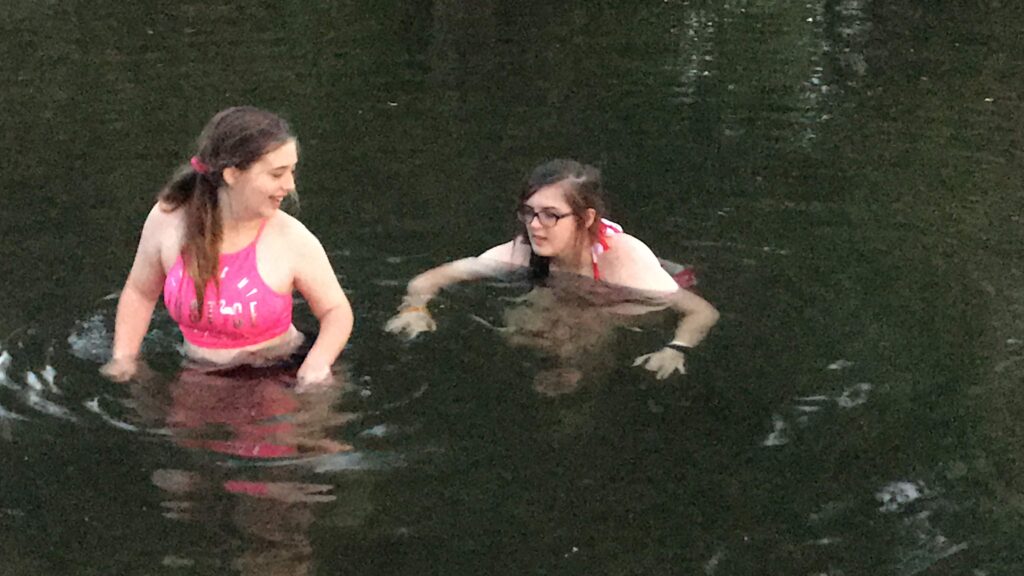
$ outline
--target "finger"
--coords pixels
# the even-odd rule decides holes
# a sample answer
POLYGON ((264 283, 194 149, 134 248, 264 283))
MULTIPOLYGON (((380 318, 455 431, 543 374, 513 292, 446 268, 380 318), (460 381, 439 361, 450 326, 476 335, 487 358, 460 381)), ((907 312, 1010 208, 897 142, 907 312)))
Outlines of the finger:
POLYGON ((647 354, 639 356, 635 359, 632 365, 634 367, 642 365, 646 360, 652 356, 652 354, 647 354))

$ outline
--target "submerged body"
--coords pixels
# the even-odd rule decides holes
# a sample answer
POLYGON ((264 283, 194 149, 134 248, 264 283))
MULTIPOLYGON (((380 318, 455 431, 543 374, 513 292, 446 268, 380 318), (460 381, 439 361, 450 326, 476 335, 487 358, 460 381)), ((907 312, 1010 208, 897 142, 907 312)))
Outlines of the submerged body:
POLYGON ((384 326, 388 331, 414 337, 419 333, 437 328, 425 305, 444 287, 459 282, 527 270, 534 279, 541 280, 558 273, 593 278, 593 286, 612 286, 636 291, 651 303, 625 302, 616 307, 620 313, 640 313, 653 309, 671 307, 681 316, 672 340, 662 350, 636 358, 634 365, 642 365, 663 379, 675 372, 685 373, 683 352, 699 344, 718 319, 718 312, 701 297, 681 287, 646 244, 603 216, 603 203, 599 171, 572 161, 556 160, 535 168, 520 199, 517 217, 524 231, 512 240, 492 248, 477 256, 454 261, 421 273, 411 281, 399 313, 384 326))

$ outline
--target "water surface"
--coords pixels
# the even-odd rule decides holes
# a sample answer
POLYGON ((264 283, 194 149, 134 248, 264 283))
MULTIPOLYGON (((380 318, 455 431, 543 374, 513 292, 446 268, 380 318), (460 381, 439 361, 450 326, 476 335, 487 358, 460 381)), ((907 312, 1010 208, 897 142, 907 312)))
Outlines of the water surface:
MULTIPOLYGON (((568 2, 424 1, 156 5, 13 0, 0 8, 4 158, 0 310, 0 543, 4 574, 679 574, 1016 574, 1022 569, 1021 403, 1016 399, 1024 359, 1024 274, 1018 250, 1022 12, 1013 2, 959 0, 935 5, 906 0, 568 2), (293 395, 288 374, 241 374, 212 382, 181 371, 175 326, 159 312, 146 344, 154 378, 131 388, 106 382, 96 372, 109 348, 115 301, 156 188, 189 154, 190 143, 211 113, 239 102, 268 107, 290 118, 302 143, 300 218, 321 238, 356 309, 357 329, 340 368, 345 386, 321 398, 293 395), (611 194, 612 217, 664 256, 697 267, 700 292, 723 312, 719 326, 689 360, 689 375, 661 384, 630 363, 663 343, 672 326, 663 319, 609 330, 571 366, 582 376, 572 393, 545 395, 535 384, 566 366, 493 330, 529 288, 521 283, 484 283, 450 290, 432 304, 440 330, 409 345, 381 332, 409 277, 427 267, 507 240, 516 185, 533 164, 565 155, 600 165, 611 194)), ((307 310, 299 307, 299 325, 315 325, 307 310)))

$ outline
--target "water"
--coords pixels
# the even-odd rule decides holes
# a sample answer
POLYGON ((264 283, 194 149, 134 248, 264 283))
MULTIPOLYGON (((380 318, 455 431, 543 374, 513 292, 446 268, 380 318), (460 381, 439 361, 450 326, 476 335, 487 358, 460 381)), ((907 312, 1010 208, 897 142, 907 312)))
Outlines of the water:
MULTIPOLYGON (((1022 11, 1015 3, 977 0, 936 3, 867 0, 587 3, 413 1, 156 5, 12 0, 0 7, 4 178, 0 270, 0 565, 4 574, 681 574, 1016 574, 1022 570, 1020 458, 1024 407, 1016 397, 1024 365, 1024 274, 1018 252, 1022 11), (107 349, 115 302, 152 197, 213 111, 240 102, 278 110, 291 120, 302 142, 300 217, 324 244, 357 311, 356 332, 342 364, 344 387, 318 398, 294 398, 287 375, 243 374, 215 383, 180 372, 175 326, 159 313, 146 344, 153 379, 131 388, 106 382, 96 372, 107 349), (696 266, 702 292, 723 314, 711 337, 688 360, 689 375, 663 384, 629 365, 670 333, 665 319, 601 333, 594 350, 569 367, 583 374, 578 389, 554 397, 534 388, 567 367, 494 331, 525 288, 514 283, 458 287, 436 300, 437 332, 408 345, 381 332, 409 277, 430 265, 484 249, 508 238, 515 185, 532 165, 553 156, 575 156, 603 167, 615 218, 664 256, 696 266)), ((310 313, 299 307, 298 323, 311 327, 310 313)))

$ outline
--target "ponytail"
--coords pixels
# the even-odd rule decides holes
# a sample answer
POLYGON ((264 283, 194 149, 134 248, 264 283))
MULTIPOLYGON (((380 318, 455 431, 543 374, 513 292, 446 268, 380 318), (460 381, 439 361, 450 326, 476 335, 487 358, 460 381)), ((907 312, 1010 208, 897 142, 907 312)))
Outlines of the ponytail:
POLYGON ((197 141, 196 152, 187 165, 181 167, 158 195, 159 201, 169 206, 170 211, 184 208, 186 225, 182 254, 186 270, 195 283, 197 303, 202 311, 206 289, 211 281, 219 288, 219 266, 220 248, 223 237, 223 227, 219 205, 219 190, 224 185, 223 171, 229 167, 245 170, 265 154, 293 138, 288 123, 275 114, 249 106, 226 108, 218 113, 207 123, 197 141))
POLYGON ((218 207, 218 188, 216 176, 208 172, 200 173, 196 168, 197 163, 203 168, 207 167, 194 158, 190 165, 181 168, 161 191, 158 196, 159 201, 169 205, 171 211, 181 208, 185 208, 186 230, 182 254, 187 272, 194 281, 199 311, 203 308, 206 285, 212 280, 219 288, 218 277, 220 244, 223 236, 221 217, 218 207))

